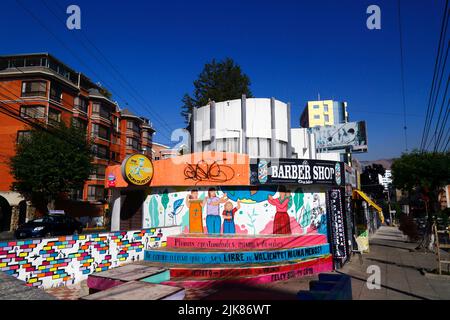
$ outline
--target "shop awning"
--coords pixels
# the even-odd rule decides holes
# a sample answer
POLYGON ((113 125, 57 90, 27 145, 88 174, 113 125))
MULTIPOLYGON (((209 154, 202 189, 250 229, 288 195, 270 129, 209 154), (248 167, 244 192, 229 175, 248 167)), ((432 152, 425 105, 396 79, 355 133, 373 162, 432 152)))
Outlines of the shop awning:
POLYGON ((353 192, 353 196, 355 199, 358 195, 362 198, 371 206, 376 210, 378 211, 379 216, 382 223, 384 223, 384 217, 382 213, 382 208, 377 205, 370 197, 360 190, 354 189, 353 192))
POLYGON ((363 192, 359 190, 355 189, 353 191, 353 196, 355 199, 356 195, 358 195, 362 198, 371 206, 379 212, 382 212, 382 208, 377 205, 370 197, 363 192))

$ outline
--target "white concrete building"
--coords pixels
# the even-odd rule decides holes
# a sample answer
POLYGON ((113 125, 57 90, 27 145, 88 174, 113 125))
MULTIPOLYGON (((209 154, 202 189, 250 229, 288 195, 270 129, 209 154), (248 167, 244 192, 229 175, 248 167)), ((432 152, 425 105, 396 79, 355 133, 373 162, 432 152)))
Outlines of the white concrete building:
POLYGON ((220 102, 214 102, 199 108, 194 108, 192 117, 193 123, 191 130, 192 152, 211 151, 220 151, 244 153, 249 154, 250 158, 263 157, 287 158, 291 156, 290 112, 290 104, 279 101, 273 98, 248 98, 244 96, 240 99, 220 102))
POLYGON ((290 104, 279 101, 273 98, 243 98, 221 102, 212 102, 207 105, 193 110, 191 133, 191 152, 214 151, 223 151, 249 154, 250 158, 289 158, 316 159, 340 161, 340 154, 336 152, 328 153, 317 153, 314 134, 310 133, 307 128, 290 128, 290 104))
POLYGON ((292 156, 293 158, 316 159, 316 151, 314 135, 310 134, 307 128, 291 128, 291 134, 292 156))

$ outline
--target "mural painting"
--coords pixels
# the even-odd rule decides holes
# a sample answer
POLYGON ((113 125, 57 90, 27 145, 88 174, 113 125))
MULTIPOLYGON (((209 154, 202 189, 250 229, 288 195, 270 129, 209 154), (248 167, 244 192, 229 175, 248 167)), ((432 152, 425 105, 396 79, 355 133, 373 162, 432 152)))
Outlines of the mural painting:
MULTIPOLYGON (((202 215, 203 201, 198 198, 198 190, 194 188, 186 198, 186 204, 189 209, 189 229, 190 233, 203 233, 203 222, 202 215)), ((176 201, 183 201, 180 199, 176 201)))
POLYGON ((25 282, 27 286, 46 288, 58 287, 64 285, 70 285, 86 279, 90 273, 102 271, 135 261, 143 260, 144 251, 166 246, 166 240, 167 236, 179 234, 179 226, 169 228, 155 228, 133 231, 122 231, 107 233, 70 236, 64 236, 56 238, 18 240, 5 242, 0 242, 0 271, 13 276, 25 282))
POLYGON ((228 234, 232 233, 250 235, 279 234, 311 235, 316 234, 327 235, 326 203, 325 190, 311 189, 307 187, 301 188, 294 188, 271 186, 254 186, 244 187, 223 186, 215 188, 202 187, 194 188, 179 187, 163 188, 152 188, 144 203, 144 228, 148 228, 181 225, 182 233, 199 233, 228 234), (225 216, 232 217, 228 222, 225 216))

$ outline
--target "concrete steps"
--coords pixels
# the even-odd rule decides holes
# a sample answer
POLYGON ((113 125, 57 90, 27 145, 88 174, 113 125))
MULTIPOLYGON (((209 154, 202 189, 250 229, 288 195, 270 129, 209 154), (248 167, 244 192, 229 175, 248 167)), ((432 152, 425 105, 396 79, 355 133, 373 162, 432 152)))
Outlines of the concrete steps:
POLYGON ((325 235, 273 235, 251 236, 244 235, 220 236, 184 234, 180 235, 167 237, 167 247, 144 251, 144 261, 155 266, 164 266, 170 270, 170 280, 160 283, 186 287, 206 286, 223 282, 230 283, 261 283, 284 280, 295 277, 299 277, 332 270, 332 260, 325 235))

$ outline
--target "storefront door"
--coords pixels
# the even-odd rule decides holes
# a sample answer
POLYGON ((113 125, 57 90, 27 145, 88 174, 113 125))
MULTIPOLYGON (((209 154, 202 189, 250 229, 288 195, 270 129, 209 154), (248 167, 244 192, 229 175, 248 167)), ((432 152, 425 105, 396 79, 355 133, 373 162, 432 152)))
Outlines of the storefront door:
POLYGON ((145 197, 144 191, 138 190, 140 191, 122 191, 121 194, 124 198, 120 213, 120 230, 137 230, 142 228, 142 222, 143 216, 142 211, 142 207, 145 197))

